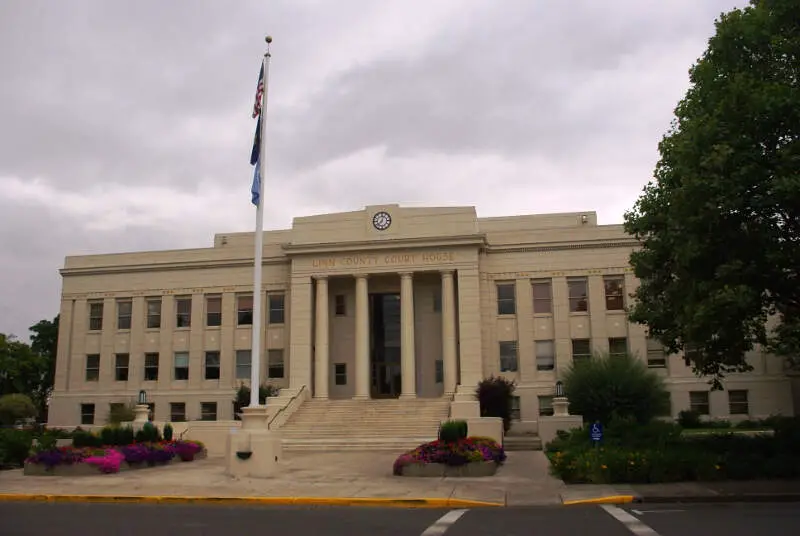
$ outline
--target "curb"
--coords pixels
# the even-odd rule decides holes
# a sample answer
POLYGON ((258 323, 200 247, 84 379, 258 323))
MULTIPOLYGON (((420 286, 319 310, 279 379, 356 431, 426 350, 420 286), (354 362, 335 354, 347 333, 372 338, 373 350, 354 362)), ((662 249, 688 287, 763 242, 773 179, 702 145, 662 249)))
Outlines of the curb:
POLYGON ((0 502, 42 502, 53 503, 60 502, 83 503, 128 503, 151 504, 197 504, 248 505, 343 506, 363 506, 413 508, 470 508, 505 507, 503 503, 447 498, 363 498, 331 497, 214 497, 192 496, 146 496, 124 495, 63 495, 41 494, 0 494, 0 502))
POLYGON ((562 504, 566 506, 579 505, 615 504, 626 504, 634 502, 638 502, 641 500, 639 497, 631 495, 617 495, 611 496, 597 497, 564 501, 562 498, 562 504))
POLYGON ((760 494, 729 494, 694 496, 648 496, 640 498, 640 502, 654 504, 658 503, 663 504, 673 504, 680 503, 689 504, 726 503, 758 503, 781 502, 800 502, 800 493, 762 493, 760 494))

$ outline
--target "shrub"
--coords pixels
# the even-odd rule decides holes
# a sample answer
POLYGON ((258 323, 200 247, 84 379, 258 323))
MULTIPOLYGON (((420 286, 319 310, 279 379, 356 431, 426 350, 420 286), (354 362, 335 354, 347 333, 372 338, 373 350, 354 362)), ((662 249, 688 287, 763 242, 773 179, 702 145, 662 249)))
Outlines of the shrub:
POLYGON ((564 378, 565 395, 569 398, 571 413, 583 416, 586 422, 599 421, 604 424, 609 423, 614 417, 632 418, 643 425, 658 416, 668 414, 670 409, 668 393, 660 376, 649 370, 643 361, 629 355, 596 354, 592 359, 573 364, 566 372, 564 378))
POLYGON ((511 415, 512 396, 516 386, 514 382, 502 377, 492 376, 481 381, 478 385, 476 391, 476 396, 479 402, 481 416, 488 417, 498 417, 502 418, 504 426, 504 430, 508 431, 510 427, 511 415))
POLYGON ((441 424, 438 436, 439 440, 448 443, 456 442, 467 437, 468 435, 468 426, 466 421, 462 420, 450 420, 441 424))
POLYGON ((678 415, 678 422, 681 427, 688 429, 694 429, 699 428, 703 425, 699 412, 692 410, 681 410, 678 415))
MULTIPOLYGON (((237 390, 234 401, 234 419, 239 420, 238 414, 240 413, 242 408, 249 406, 250 403, 251 389, 242 382, 237 390)), ((266 404, 266 399, 269 397, 277 396, 279 392, 278 388, 269 384, 263 384, 259 386, 259 404, 266 404)))
POLYGON ((23 394, 16 393, 0 396, 0 424, 5 425, 13 425, 17 420, 37 417, 37 412, 36 407, 30 397, 23 394))
POLYGON ((148 421, 143 426, 140 430, 135 433, 135 442, 156 442, 162 440, 161 435, 157 427, 148 421))
POLYGON ((110 424, 119 424, 123 422, 129 422, 133 421, 135 417, 134 404, 130 403, 131 404, 112 405, 107 418, 107 422, 110 424))
POLYGON ((33 438, 33 433, 27 430, 0 429, 0 467, 17 467, 22 466, 31 449, 33 438))
POLYGON ((72 438, 72 443, 74 448, 97 447, 102 447, 102 438, 98 435, 94 434, 91 432, 78 427, 73 431, 72 438))
POLYGON ((164 440, 168 441, 172 441, 173 437, 173 428, 171 424, 167 423, 166 423, 163 430, 163 436, 164 440))

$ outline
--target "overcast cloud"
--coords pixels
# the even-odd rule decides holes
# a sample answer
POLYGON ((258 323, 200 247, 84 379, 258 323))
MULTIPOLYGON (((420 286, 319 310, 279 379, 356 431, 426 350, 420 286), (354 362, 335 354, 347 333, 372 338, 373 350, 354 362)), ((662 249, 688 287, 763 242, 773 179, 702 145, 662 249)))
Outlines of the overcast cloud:
POLYGON ((252 231, 254 208, 249 203, 249 151, 255 124, 250 115, 265 33, 274 35, 268 106, 268 164, 266 228, 288 228, 294 216, 359 209, 368 204, 475 205, 480 216, 596 209, 601 223, 619 223, 650 178, 658 156, 657 145, 688 85, 688 69, 704 50, 720 12, 745 5, 745 0, 627 0, 597 1, 493 0, 344 0, 194 1, 6 0, 0 4, 0 302, 0 331, 26 338, 28 325, 57 314, 61 281, 58 273, 65 255, 210 246, 214 232, 252 231))

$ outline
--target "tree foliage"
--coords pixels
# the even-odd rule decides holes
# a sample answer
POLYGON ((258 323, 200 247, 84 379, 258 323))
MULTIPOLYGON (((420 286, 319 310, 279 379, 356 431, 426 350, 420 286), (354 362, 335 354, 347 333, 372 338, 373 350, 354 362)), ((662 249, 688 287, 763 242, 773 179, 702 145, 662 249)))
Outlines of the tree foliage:
POLYGON ((0 424, 5 425, 12 425, 18 420, 23 419, 32 418, 37 416, 37 410, 30 397, 19 393, 0 395, 0 424))
POLYGON ((605 425, 616 419, 632 419, 641 424, 646 424, 656 417, 670 414, 670 406, 668 393, 660 376, 648 369, 643 360, 627 355, 613 355, 598 353, 590 359, 573 364, 565 373, 563 378, 565 392, 570 404, 570 413, 583 416, 587 422, 599 421, 605 425))
POLYGON ((630 320, 647 325, 649 333, 674 353, 690 348, 687 356, 697 374, 709 376, 716 389, 726 372, 751 370, 745 355, 758 343, 783 356, 796 356, 800 346, 800 147, 800 40, 797 22, 800 18, 800 0, 753 0, 749 7, 720 15, 706 51, 690 71, 690 89, 677 107, 672 127, 659 145, 661 157, 655 169, 655 181, 648 184, 632 210, 625 214, 625 230, 640 240, 642 247, 631 255, 630 262, 641 284, 636 291, 630 320), (773 330, 767 319, 774 319, 778 328, 773 330))
POLYGON ((506 432, 510 429, 512 404, 512 398, 516 388, 515 382, 502 377, 491 376, 480 381, 476 389, 475 394, 479 403, 480 413, 482 417, 500 417, 503 421, 504 429, 506 432))

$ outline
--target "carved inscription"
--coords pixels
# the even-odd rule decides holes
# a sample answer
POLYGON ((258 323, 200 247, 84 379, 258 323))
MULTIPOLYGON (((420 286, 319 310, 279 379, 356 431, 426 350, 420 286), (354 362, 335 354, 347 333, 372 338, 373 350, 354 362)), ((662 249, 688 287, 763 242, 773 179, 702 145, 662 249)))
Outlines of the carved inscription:
POLYGON ((378 254, 350 255, 338 257, 324 257, 312 259, 312 267, 326 269, 380 266, 410 265, 451 263, 455 262, 455 253, 447 251, 440 252, 408 253, 382 255, 378 254))

